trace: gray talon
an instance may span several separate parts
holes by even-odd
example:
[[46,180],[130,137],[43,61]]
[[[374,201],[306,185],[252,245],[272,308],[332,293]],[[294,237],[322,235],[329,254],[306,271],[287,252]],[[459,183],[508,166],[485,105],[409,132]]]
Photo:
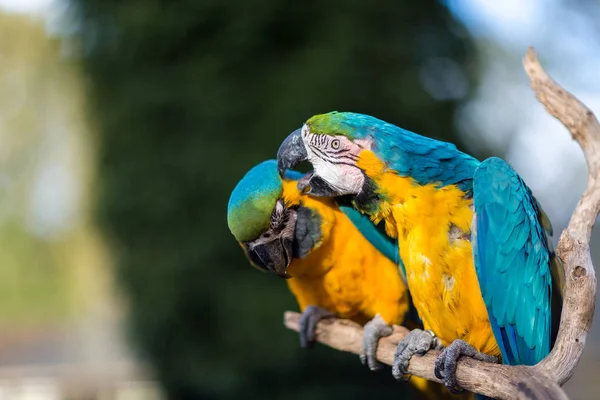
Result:
[[301,348],[312,348],[315,342],[315,332],[317,323],[322,319],[334,317],[335,314],[319,306],[310,305],[305,309],[300,318],[299,325],[299,335]]
[[494,363],[498,363],[498,358],[478,351],[463,340],[455,340],[439,354],[435,362],[434,374],[438,379],[442,379],[445,385],[452,394],[457,394],[463,391],[458,384],[456,377],[457,362],[461,356],[467,356],[479,361]]
[[360,357],[362,364],[367,366],[373,371],[380,370],[384,365],[377,361],[376,356],[379,338],[390,336],[394,329],[384,321],[378,313],[373,319],[365,324],[364,329],[362,348],[361,350]]
[[394,355],[394,360],[392,368],[392,375],[398,380],[402,380],[406,381],[410,379],[409,375],[406,379],[405,377],[408,373],[408,367],[412,356],[415,355],[421,356],[431,349],[438,349],[442,347],[440,339],[436,337],[432,331],[428,330],[414,329],[403,339],[399,343]]

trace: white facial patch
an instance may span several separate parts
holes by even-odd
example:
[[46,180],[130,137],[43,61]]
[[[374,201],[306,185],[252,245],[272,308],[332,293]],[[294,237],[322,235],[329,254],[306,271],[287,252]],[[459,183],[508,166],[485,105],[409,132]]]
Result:
[[340,195],[353,194],[357,194],[361,192],[365,178],[363,172],[357,165],[358,158],[362,148],[344,136],[318,135],[310,133],[309,127],[305,124],[302,129],[302,137],[306,149],[309,162],[313,165],[314,174],[326,182],[329,186],[337,191]]

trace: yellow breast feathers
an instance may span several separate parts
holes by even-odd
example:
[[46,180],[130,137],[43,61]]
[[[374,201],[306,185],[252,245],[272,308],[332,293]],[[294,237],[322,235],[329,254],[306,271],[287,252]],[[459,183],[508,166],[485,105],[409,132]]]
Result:
[[492,355],[499,355],[500,353],[492,332],[474,268],[470,238],[470,225],[473,218],[472,199],[466,197],[464,192],[454,185],[440,187],[434,184],[420,185],[410,178],[397,175],[394,171],[387,170],[382,162],[370,151],[362,151],[358,164],[378,186],[378,193],[384,198],[378,211],[372,216],[375,221],[385,219],[388,234],[399,239],[401,256],[406,268],[408,284],[414,303],[426,329],[432,329],[446,345],[457,339],[466,340],[479,350]]
[[301,205],[310,209],[319,214],[321,219],[321,242],[303,259],[294,259],[288,270],[293,277],[287,281],[302,310],[309,305],[317,305],[334,312],[342,318],[350,318],[362,325],[379,313],[387,323],[401,323],[408,308],[408,299],[407,290],[401,279],[396,265],[376,250],[362,235],[331,199],[323,198],[314,198],[298,193],[295,181],[284,181],[283,197],[288,206]]

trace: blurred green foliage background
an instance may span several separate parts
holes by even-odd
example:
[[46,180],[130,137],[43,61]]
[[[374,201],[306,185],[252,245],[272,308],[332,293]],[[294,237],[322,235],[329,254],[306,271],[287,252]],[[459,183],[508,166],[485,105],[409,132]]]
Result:
[[[284,398],[295,399],[356,398],[397,398],[408,387],[394,382],[389,371],[371,373],[353,356],[321,347],[308,352],[299,347],[297,335],[282,326],[282,311],[298,308],[282,279],[260,273],[249,266],[226,226],[226,207],[230,191],[250,166],[274,156],[280,141],[312,114],[335,110],[356,111],[374,115],[412,130],[459,143],[452,119],[459,102],[471,93],[477,74],[474,46],[465,30],[438,1],[305,1],[139,1],[75,0],[81,20],[79,35],[93,127],[98,135],[97,215],[113,254],[117,276],[129,304],[131,337],[141,355],[153,365],[170,399]],[[438,78],[450,68],[456,78],[449,82]]]

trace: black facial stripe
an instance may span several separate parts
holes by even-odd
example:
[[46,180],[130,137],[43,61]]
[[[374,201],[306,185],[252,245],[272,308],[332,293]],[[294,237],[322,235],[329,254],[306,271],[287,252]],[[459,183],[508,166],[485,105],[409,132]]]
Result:
[[303,133],[304,136],[310,136],[309,144],[313,146],[318,146],[329,145],[330,137],[326,135],[319,135],[315,134]]
[[270,226],[272,229],[277,227],[279,225],[279,221],[281,217],[281,216],[277,211],[275,209],[271,215],[270,222]]
[[[330,163],[334,164],[338,164],[355,165],[352,163],[344,163],[339,161],[339,160],[345,158],[343,157],[331,157],[326,153],[317,148],[313,148],[314,152],[315,155],[319,158]],[[349,160],[352,161],[354,160]]]
[[311,150],[317,155],[320,155],[320,158],[327,160],[327,155],[317,147],[310,146]]
[[345,165],[353,167],[357,167],[355,163],[344,162],[330,161],[332,164],[341,165]]
[[[284,207],[278,210],[277,204],[271,215],[270,220],[270,227],[272,231],[277,231],[282,229],[287,223],[289,219],[289,211]],[[280,200],[277,201],[283,205],[283,202]]]
[[351,150],[346,149],[343,149],[339,150],[331,150],[327,152],[332,156],[342,156],[356,160],[358,160],[359,156],[351,152]]
[[327,152],[328,156],[335,159],[345,158],[348,159],[355,161],[359,160],[358,159],[358,156],[353,154],[349,152],[346,153],[348,154],[343,154],[331,152]]
[[[326,146],[324,147],[330,147],[332,141],[340,139],[335,139],[327,135],[321,135],[306,133],[304,133],[304,136],[311,136],[308,144],[310,148],[316,151],[320,151],[317,146],[323,147],[324,143]],[[329,148],[327,155],[336,155],[344,153],[349,153],[345,156],[357,162],[358,156],[350,152],[350,150],[342,148],[343,149],[335,149]],[[326,154],[321,152],[322,155],[326,156]]]
[[311,148],[317,156],[323,160],[330,162],[335,163],[333,159],[331,159],[327,153],[325,153],[321,150],[315,147],[316,148],[311,147]]
[[342,149],[334,150],[336,149],[331,149],[330,152],[332,154],[350,153],[350,150],[346,149]]
[[351,157],[345,156],[332,156],[328,154],[329,155],[327,155],[330,160],[337,160],[335,161],[342,160],[351,161],[356,162],[357,160]]
[[337,161],[344,161],[348,162],[353,164],[351,165],[356,165],[356,161],[358,160],[351,157],[343,156],[339,157],[332,157],[328,158],[333,162],[334,160]]
[[[357,161],[357,158],[355,159],[351,157],[345,156],[338,157],[332,156],[324,152],[317,148],[311,147],[311,148],[316,156],[325,161],[335,164],[341,164],[345,165],[356,166],[354,161]],[[345,160],[348,162],[341,162],[338,160]]]
[[325,161],[335,165],[346,165],[354,167],[356,167],[356,165],[355,163],[343,162],[333,160],[328,158],[320,153],[321,152],[317,150],[314,154],[319,158]]

